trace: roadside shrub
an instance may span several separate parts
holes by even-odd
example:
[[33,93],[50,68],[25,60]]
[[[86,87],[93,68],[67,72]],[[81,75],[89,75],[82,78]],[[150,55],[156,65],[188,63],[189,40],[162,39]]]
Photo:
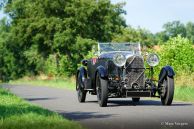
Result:
[[72,66],[72,62],[70,61],[66,55],[61,55],[58,53],[54,54],[49,55],[49,56],[45,62],[44,69],[45,74],[49,76],[68,76],[72,75],[72,71],[74,70]]
[[73,74],[74,68],[72,67],[73,65],[71,61],[69,60],[67,55],[60,55],[59,64],[59,68],[58,66],[59,70],[58,75],[63,76],[67,77],[65,76],[71,76]]
[[38,51],[38,46],[36,45],[32,45],[30,48],[23,52],[26,62],[27,67],[26,72],[27,70],[27,75],[31,76],[39,74],[43,72],[44,70],[44,63],[45,61],[43,57]]
[[50,55],[49,56],[45,62],[44,70],[46,74],[46,75],[51,76],[56,76],[58,74],[57,69],[57,64],[56,55],[54,54]]
[[159,51],[159,55],[161,60],[159,61],[161,61],[159,67],[160,65],[160,69],[163,66],[168,65],[172,66],[177,74],[180,75],[183,73],[193,73],[194,71],[194,48],[192,47],[192,43],[186,38],[182,38],[180,35],[174,38],[170,38],[165,44],[161,46],[161,50]]

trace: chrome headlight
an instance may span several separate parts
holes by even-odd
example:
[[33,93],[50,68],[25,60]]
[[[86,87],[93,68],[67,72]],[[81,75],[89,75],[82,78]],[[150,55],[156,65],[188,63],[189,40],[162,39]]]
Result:
[[159,63],[159,56],[156,54],[149,54],[147,60],[148,65],[152,66],[153,67],[158,65]]
[[118,53],[113,56],[113,61],[116,66],[120,67],[124,66],[126,62],[126,57],[122,54]]

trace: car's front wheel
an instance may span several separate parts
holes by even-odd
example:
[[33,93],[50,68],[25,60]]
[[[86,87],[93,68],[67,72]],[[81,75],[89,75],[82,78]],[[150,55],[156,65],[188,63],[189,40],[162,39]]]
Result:
[[102,107],[106,107],[107,106],[108,98],[108,81],[103,79],[99,76],[99,73],[97,73],[96,78],[96,89],[98,102],[101,108]]
[[162,89],[160,90],[163,90],[159,93],[162,93],[160,95],[162,104],[165,105],[171,105],[172,101],[173,101],[174,91],[174,81],[173,77],[166,77],[163,81],[162,85]]
[[76,89],[78,97],[78,100],[80,103],[85,102],[87,91],[85,91],[83,85],[82,87],[83,83],[81,81],[81,76],[79,72],[76,80]]

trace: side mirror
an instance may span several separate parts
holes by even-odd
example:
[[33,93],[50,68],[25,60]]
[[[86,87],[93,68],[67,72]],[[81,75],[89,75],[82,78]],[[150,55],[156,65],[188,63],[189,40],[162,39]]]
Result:
[[88,61],[87,60],[83,60],[81,61],[83,66],[87,66]]

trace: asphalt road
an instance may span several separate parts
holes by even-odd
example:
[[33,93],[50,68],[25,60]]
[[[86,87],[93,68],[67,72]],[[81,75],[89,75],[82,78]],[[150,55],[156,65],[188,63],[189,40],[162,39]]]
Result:
[[175,102],[170,106],[162,106],[160,100],[156,100],[151,98],[149,100],[145,99],[136,104],[132,102],[130,98],[122,99],[109,99],[108,107],[99,107],[97,101],[96,96],[87,95],[86,102],[84,103],[79,103],[77,99],[77,95],[75,91],[46,87],[24,86],[26,85],[10,86],[6,85],[5,87],[15,94],[35,104],[39,105],[44,108],[57,112],[70,120],[74,120],[80,122],[81,124],[89,129],[194,129],[194,105],[191,103]]

